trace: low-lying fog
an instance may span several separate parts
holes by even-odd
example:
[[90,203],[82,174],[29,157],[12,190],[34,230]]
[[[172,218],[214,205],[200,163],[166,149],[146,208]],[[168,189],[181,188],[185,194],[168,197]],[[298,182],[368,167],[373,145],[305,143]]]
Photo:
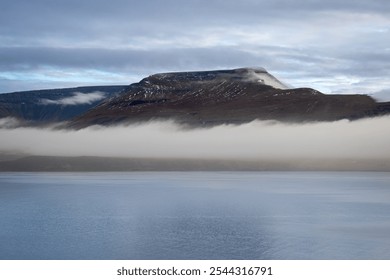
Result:
[[342,121],[299,124],[290,124],[268,121],[256,121],[241,125],[222,125],[210,128],[186,129],[182,128],[173,122],[153,122],[135,125],[108,127],[95,126],[79,130],[62,130],[51,128],[28,128],[24,127],[12,128],[15,123],[12,119],[0,119],[0,153],[21,153],[33,155],[60,156],[84,156],[150,158],[213,159],[262,160],[266,159],[279,160],[290,160],[296,158],[319,159],[351,159],[386,160],[390,159],[390,116],[381,117],[354,121],[340,120]]

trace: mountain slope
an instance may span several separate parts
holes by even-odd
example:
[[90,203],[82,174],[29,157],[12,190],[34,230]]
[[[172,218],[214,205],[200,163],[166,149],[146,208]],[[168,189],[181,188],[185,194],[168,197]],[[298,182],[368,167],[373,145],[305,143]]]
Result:
[[100,103],[103,99],[114,95],[122,90],[125,86],[94,86],[90,87],[84,87],[57,89],[29,91],[0,94],[0,118],[11,117],[24,121],[32,122],[36,124],[63,121],[68,120],[84,112]]
[[106,100],[86,113],[74,119],[71,123],[71,127],[80,128],[95,124],[107,125],[125,122],[138,122],[156,119],[173,119],[180,123],[198,126],[213,125],[225,123],[245,123],[256,119],[288,121],[329,121],[346,118],[352,119],[381,114],[390,112],[390,106],[386,103],[378,103],[370,97],[363,95],[326,95],[313,89],[307,88],[290,89],[262,68],[239,68],[241,69],[195,72],[164,73],[152,75],[126,88],[120,96],[113,97]]

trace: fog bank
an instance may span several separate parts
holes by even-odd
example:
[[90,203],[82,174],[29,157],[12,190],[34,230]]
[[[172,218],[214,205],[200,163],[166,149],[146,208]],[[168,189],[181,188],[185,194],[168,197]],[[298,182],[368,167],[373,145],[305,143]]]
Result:
[[352,121],[343,120],[334,122],[311,123],[303,124],[289,124],[267,121],[256,121],[241,125],[223,125],[210,128],[184,129],[172,122],[153,122],[135,125],[111,127],[105,127],[95,126],[80,130],[66,130],[27,128],[10,128],[4,125],[0,130],[0,152],[5,153],[17,152],[33,155],[56,156],[91,156],[108,157],[197,159],[262,160],[266,159],[275,160],[308,159],[350,159],[385,160],[390,159],[390,116]]

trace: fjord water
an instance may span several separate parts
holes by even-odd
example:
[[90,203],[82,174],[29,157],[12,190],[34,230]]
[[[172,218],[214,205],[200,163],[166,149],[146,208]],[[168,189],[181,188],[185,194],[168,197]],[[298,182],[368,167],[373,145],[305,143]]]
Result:
[[132,173],[0,173],[0,259],[390,259],[390,173],[306,172],[136,172]]

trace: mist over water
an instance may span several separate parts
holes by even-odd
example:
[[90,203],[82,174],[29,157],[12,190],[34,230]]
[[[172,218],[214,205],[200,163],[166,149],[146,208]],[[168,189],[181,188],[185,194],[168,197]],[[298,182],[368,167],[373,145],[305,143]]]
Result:
[[254,121],[250,123],[239,125],[223,125],[207,128],[186,129],[171,121],[157,122],[108,127],[94,126],[79,130],[60,130],[53,128],[30,128],[24,127],[12,128],[6,120],[0,120],[0,153],[17,152],[34,155],[57,156],[91,156],[116,157],[161,158],[196,159],[226,159],[249,160],[265,159],[292,160],[297,158],[316,159],[351,159],[386,160],[390,159],[390,117],[386,116],[353,121],[343,120],[332,122],[324,122],[297,124],[290,124],[273,121]]

